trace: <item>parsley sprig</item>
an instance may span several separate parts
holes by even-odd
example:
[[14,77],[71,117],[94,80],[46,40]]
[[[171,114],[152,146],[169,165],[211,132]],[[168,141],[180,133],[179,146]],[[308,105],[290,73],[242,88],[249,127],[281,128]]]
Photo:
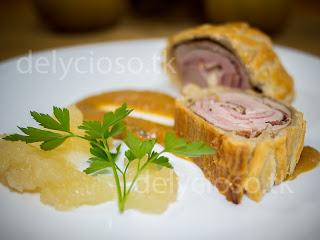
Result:
[[[53,116],[46,114],[35,112],[29,112],[34,120],[39,124],[41,128],[29,127],[23,128],[19,127],[23,134],[13,134],[2,138],[9,141],[22,141],[28,143],[40,142],[40,149],[47,151],[58,147],[67,139],[73,137],[80,138],[90,143],[90,150],[89,167],[83,171],[87,174],[98,174],[102,173],[107,169],[112,169],[117,191],[119,212],[124,212],[126,202],[138,178],[145,169],[151,164],[155,164],[162,167],[173,168],[168,157],[162,155],[165,153],[170,153],[188,157],[198,157],[204,155],[209,155],[214,153],[214,149],[202,142],[195,142],[189,143],[182,138],[178,138],[172,133],[167,133],[165,137],[164,146],[163,150],[159,152],[154,151],[154,147],[156,143],[156,139],[141,140],[128,131],[124,142],[129,149],[124,153],[127,160],[123,168],[119,167],[118,160],[121,150],[122,144],[118,145],[115,150],[109,147],[108,140],[121,134],[127,129],[123,120],[133,111],[128,109],[126,104],[124,104],[113,112],[108,112],[104,114],[102,121],[84,121],[78,128],[84,130],[84,135],[80,135],[73,133],[70,129],[70,115],[68,109],[64,108],[53,107]],[[126,179],[128,170],[133,161],[138,161],[137,169],[130,183]]]
[[[54,117],[49,116],[51,115],[39,113],[32,111],[30,113],[34,120],[38,122],[44,129],[42,129],[31,127],[24,128],[20,127],[18,128],[26,135],[16,134],[10,135],[5,137],[4,139],[10,141],[23,141],[29,143],[42,142],[40,146],[42,150],[51,150],[57,147],[63,143],[67,138],[75,136],[70,132],[70,118],[68,109],[64,108],[63,109],[55,107],[53,107],[53,113]],[[55,130],[59,132],[47,131],[49,130]]]

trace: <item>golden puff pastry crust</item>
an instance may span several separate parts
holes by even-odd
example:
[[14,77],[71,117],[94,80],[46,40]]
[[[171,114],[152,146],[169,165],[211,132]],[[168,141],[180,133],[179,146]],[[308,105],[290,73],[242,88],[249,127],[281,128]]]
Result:
[[273,50],[271,41],[269,37],[260,31],[251,27],[245,23],[229,23],[221,25],[210,25],[208,24],[185,30],[168,38],[165,53],[165,70],[174,82],[181,83],[176,70],[176,63],[174,53],[174,49],[179,45],[186,42],[194,40],[201,40],[203,39],[213,41],[222,45],[234,54],[244,65],[248,75],[251,86],[255,89],[257,89],[267,96],[287,103],[291,103],[295,94],[293,80],[281,63],[277,55]]
[[[299,159],[303,148],[306,123],[301,112],[296,111],[293,107],[285,106],[291,111],[291,121],[289,125],[279,130],[272,132],[265,130],[259,136],[249,138],[237,135],[234,131],[226,131],[210,123],[193,111],[190,107],[196,100],[216,93],[230,91],[235,92],[238,90],[222,89],[201,89],[193,87],[190,91],[185,91],[185,97],[176,101],[175,114],[175,129],[178,135],[186,138],[191,141],[198,140],[204,141],[217,150],[216,154],[197,158],[193,160],[202,170],[207,178],[211,181],[226,198],[234,203],[240,203],[244,194],[254,201],[260,201],[264,194],[275,184],[279,184],[292,174]],[[260,97],[252,92],[247,92],[246,94]]]

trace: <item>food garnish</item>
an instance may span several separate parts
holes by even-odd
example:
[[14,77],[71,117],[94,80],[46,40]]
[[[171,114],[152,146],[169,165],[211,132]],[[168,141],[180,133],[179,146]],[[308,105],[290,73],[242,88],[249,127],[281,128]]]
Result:
[[[114,150],[108,142],[126,130],[124,120],[133,110],[127,108],[127,104],[124,104],[113,112],[106,112],[103,117],[102,121],[83,121],[78,128],[84,131],[84,134],[76,133],[70,129],[70,118],[69,109],[63,108],[53,107],[53,116],[46,114],[35,112],[30,112],[32,117],[41,127],[37,128],[33,127],[19,128],[24,134],[14,134],[6,136],[2,139],[9,141],[22,141],[28,144],[37,142],[41,143],[40,148],[45,151],[49,151],[58,147],[68,138],[79,138],[90,143],[90,150],[89,167],[83,171],[87,174],[94,175],[104,173],[107,168],[112,170],[117,191],[119,212],[124,212],[128,197],[141,173],[152,163],[161,167],[173,168],[169,161],[169,158],[163,155],[165,153],[171,153],[186,157],[196,157],[213,154],[215,150],[203,142],[198,141],[190,143],[183,139],[176,137],[172,132],[165,135],[164,147],[162,151],[158,152],[154,151],[154,147],[156,143],[156,138],[141,140],[128,131],[124,141],[128,148],[125,154],[126,160],[123,168],[118,162],[122,145],[120,142]],[[134,161],[137,168],[134,176],[130,182],[127,181],[127,175],[129,167]]]

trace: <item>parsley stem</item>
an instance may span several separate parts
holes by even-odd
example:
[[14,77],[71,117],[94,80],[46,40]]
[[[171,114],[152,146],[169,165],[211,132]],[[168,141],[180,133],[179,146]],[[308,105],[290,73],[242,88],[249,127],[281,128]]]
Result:
[[137,172],[140,168],[141,159],[138,159]]
[[69,137],[74,137],[82,139],[88,141],[88,139],[82,136],[75,134],[71,132],[70,133]]
[[127,200],[128,196],[130,193],[134,185],[137,180],[137,179],[141,173],[148,164],[148,162],[146,162],[141,168],[137,170],[137,172],[132,181],[128,189],[124,195],[123,202],[123,204],[124,206]]
[[104,147],[104,151],[107,155],[111,163],[112,170],[113,172],[116,185],[117,192],[118,198],[118,203],[119,211],[122,213],[124,210],[122,205],[122,201],[123,197],[122,195],[121,186],[118,173],[116,167],[118,167],[114,161],[112,159],[106,139],[102,138],[102,140]]
[[114,177],[116,184],[117,191],[118,197],[118,205],[120,212],[123,212],[124,208],[123,210],[121,205],[122,200],[122,196],[121,187],[118,174],[117,175],[117,171],[114,165],[115,164],[111,164],[112,169],[113,171]]
[[[142,166],[140,169],[140,160],[142,159],[139,159],[137,172],[136,173],[127,191],[124,191],[123,200],[122,198],[123,205],[123,209],[127,200],[128,196],[130,193],[135,183],[140,175],[150,162],[151,162],[158,157],[163,153],[165,152],[164,150],[159,153],[155,154],[152,158],[148,159]],[[126,173],[128,166],[130,162],[127,165],[125,170],[124,173]],[[125,183],[125,180],[124,181]]]
[[[130,189],[127,193],[126,184],[126,174],[130,163],[129,161],[125,168],[123,172],[115,162],[114,162],[110,153],[109,147],[106,141],[106,139],[102,138],[103,147],[99,144],[92,142],[91,143],[98,147],[105,152],[107,156],[111,163],[111,167],[113,172],[114,178],[116,185],[117,192],[118,198],[118,206],[120,213],[123,213],[125,209],[125,205],[127,197],[127,196],[130,192],[137,178],[138,177],[145,166],[144,166],[140,169],[139,170],[140,162],[140,158],[137,172],[139,172],[140,173],[136,175],[134,180],[130,187]],[[69,137],[75,137],[83,139],[89,141],[86,138],[75,134],[71,132]],[[123,180],[123,190],[122,192],[119,176],[117,170],[121,173]]]
[[[111,167],[113,172],[114,178],[116,185],[117,192],[118,198],[118,204],[119,210],[121,213],[124,212],[125,202],[123,201],[126,191],[126,179],[125,174],[118,166],[113,160],[111,155],[110,152],[109,147],[107,143],[105,138],[102,138],[103,147],[99,144],[96,143],[92,141],[91,143],[98,147],[105,152],[107,156],[111,163]],[[123,193],[122,193],[120,181],[119,176],[117,171],[118,171],[122,174],[123,178],[123,182],[124,188]],[[83,139],[88,141],[89,140],[84,137],[80,136],[73,133],[70,133],[70,137],[75,137]],[[129,164],[127,164],[125,171],[126,172]]]
[[126,165],[124,170],[122,174],[123,178],[123,199],[125,198],[126,192],[126,174],[129,166],[131,162],[129,161]]
[[129,161],[126,166],[124,170],[124,173],[125,175],[131,162]]
[[116,169],[121,173],[122,176],[124,173],[118,166],[119,165],[115,164]]

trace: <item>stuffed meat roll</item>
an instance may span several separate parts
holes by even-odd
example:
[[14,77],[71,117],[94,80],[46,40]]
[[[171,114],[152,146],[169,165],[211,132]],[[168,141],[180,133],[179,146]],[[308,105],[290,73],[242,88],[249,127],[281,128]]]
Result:
[[305,128],[306,124],[302,113],[289,106],[258,94],[248,91],[235,90],[228,88],[202,89],[191,85],[184,90],[185,97],[176,101],[175,118],[175,129],[177,134],[190,140],[201,140],[206,142],[217,149],[217,154],[196,158],[195,162],[201,168],[208,179],[232,202],[239,203],[244,193],[254,200],[259,201],[266,192],[275,184],[281,183],[288,175],[292,174],[299,159],[304,143]]
[[281,63],[278,57],[272,48],[272,44],[268,36],[244,23],[232,23],[223,25],[204,25],[183,31],[169,38],[165,52],[165,70],[173,80],[183,86],[189,83],[195,84],[201,87],[213,87],[219,85],[235,88],[244,89],[252,89],[272,98],[289,103],[293,100],[294,94],[294,89],[293,80]]

